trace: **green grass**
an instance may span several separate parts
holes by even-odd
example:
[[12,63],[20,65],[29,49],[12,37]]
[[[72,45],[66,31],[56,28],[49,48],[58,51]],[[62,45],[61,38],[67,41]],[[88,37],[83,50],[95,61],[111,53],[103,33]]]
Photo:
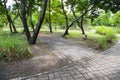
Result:
[[[81,34],[81,30],[69,30],[69,35],[65,36],[70,38],[71,37],[72,38],[83,37],[82,32]],[[87,32],[86,30],[86,34],[88,35],[88,38],[93,39],[101,37],[101,35],[93,32]],[[60,33],[62,36],[64,34],[65,30],[58,29],[58,30],[52,32],[55,33]],[[41,29],[41,32],[48,33],[49,33],[49,29]]]
[[96,40],[99,38],[103,37],[102,36],[98,34],[94,33],[87,33],[89,39]]
[[0,35],[0,59],[11,60],[15,60],[23,58],[28,58],[32,56],[32,54],[29,49],[29,46],[26,40],[24,35],[20,34],[9,34],[6,32],[2,33]]
[[67,37],[72,38],[82,37],[82,35],[80,31],[71,30],[69,31],[69,35],[67,35]]

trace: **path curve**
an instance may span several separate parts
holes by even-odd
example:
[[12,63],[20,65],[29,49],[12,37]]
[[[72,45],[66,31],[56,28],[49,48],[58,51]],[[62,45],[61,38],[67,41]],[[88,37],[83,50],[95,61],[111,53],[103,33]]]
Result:
[[11,80],[120,80],[120,41],[114,46],[111,48],[99,54],[96,54],[92,49],[88,48],[75,44],[70,41],[65,39],[58,36],[59,37],[53,36],[42,36],[41,38],[40,36],[41,42],[48,44],[48,45],[55,54],[56,55],[60,58],[63,59],[68,57],[71,64],[67,66],[63,67],[59,69],[53,70],[55,71],[50,71],[42,73],[36,74],[32,76],[21,78],[16,78]]

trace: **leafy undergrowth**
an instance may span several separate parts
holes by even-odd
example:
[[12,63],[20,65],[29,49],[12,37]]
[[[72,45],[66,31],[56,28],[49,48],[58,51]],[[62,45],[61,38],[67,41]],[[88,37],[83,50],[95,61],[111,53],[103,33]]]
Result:
[[26,37],[20,34],[13,34],[3,33],[5,34],[0,34],[0,59],[7,60],[7,61],[11,61],[25,58],[29,58],[33,55],[32,54],[29,49],[29,46],[25,38]]

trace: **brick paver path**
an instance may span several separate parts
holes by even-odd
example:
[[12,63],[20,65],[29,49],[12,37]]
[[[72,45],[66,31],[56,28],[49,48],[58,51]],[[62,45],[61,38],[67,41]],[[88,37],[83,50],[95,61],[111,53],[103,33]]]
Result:
[[82,46],[76,45],[78,44],[73,44],[71,41],[64,39],[60,37],[50,36],[52,37],[41,37],[42,39],[41,41],[48,44],[52,50],[58,57],[62,59],[65,58],[69,58],[71,64],[67,66],[61,68],[53,71],[43,72],[45,73],[36,74],[32,76],[21,78],[17,78],[12,80],[120,80],[120,42],[119,42],[114,46],[108,50],[105,51],[100,54],[97,54],[90,49],[86,48]]

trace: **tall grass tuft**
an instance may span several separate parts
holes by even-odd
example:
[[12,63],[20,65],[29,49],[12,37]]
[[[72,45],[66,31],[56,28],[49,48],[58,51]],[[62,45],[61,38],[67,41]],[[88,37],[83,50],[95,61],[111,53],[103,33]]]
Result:
[[0,35],[0,59],[10,60],[8,61],[13,60],[17,60],[23,58],[28,58],[32,56],[32,54],[29,50],[29,48],[28,44],[25,39],[24,36],[18,35],[19,34],[15,35]]
[[105,37],[101,37],[97,39],[98,44],[97,48],[100,49],[104,50],[105,49],[107,48],[106,38]]

